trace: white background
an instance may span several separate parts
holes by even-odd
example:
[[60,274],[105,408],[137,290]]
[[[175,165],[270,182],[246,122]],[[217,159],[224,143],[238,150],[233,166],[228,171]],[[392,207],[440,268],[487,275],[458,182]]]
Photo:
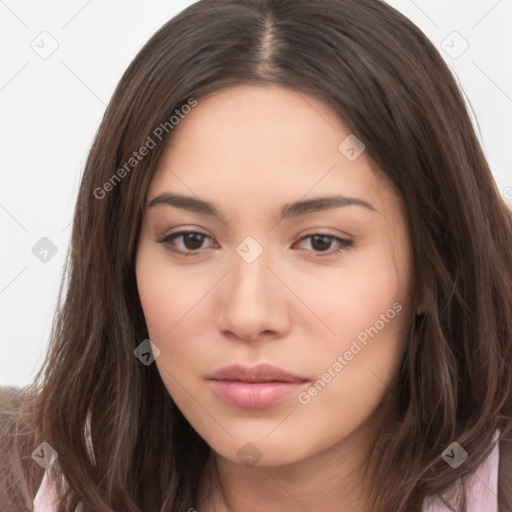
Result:
[[[70,239],[72,215],[80,177],[89,148],[106,106],[121,75],[142,46],[166,21],[193,2],[188,0],[115,1],[109,0],[36,1],[0,0],[0,131],[0,227],[2,235],[0,270],[0,385],[25,385],[31,381],[46,349],[66,252]],[[389,4],[401,11],[423,30],[439,50],[457,77],[476,116],[475,124],[498,186],[504,196],[512,192],[511,142],[512,138],[512,0],[388,0]],[[32,247],[43,237],[48,237],[58,249],[56,255],[43,264],[32,252]],[[59,48],[44,60],[32,48],[52,49],[52,44]],[[468,49],[457,58],[452,58],[464,43],[460,36],[469,43]]]

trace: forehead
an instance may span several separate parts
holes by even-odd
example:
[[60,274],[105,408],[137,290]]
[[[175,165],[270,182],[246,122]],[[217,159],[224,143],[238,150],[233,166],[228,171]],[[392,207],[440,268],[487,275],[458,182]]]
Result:
[[197,98],[198,105],[174,127],[150,187],[149,198],[168,190],[189,195],[193,193],[205,200],[221,195],[223,200],[257,208],[275,201],[281,203],[295,201],[301,197],[323,195],[327,193],[341,193],[380,203],[386,199],[385,183],[374,171],[365,152],[352,161],[344,153],[344,140],[352,141],[353,135],[334,110],[318,99],[294,90],[278,86],[239,85]]

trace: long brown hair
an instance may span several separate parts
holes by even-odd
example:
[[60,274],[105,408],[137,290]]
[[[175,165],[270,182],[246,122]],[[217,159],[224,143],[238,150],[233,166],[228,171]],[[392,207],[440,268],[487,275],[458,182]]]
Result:
[[[510,215],[495,185],[456,82],[435,48],[420,30],[393,8],[378,0],[200,0],[166,23],[145,45],[124,74],[111,99],[87,159],[75,211],[73,230],[47,357],[33,384],[22,391],[15,419],[5,417],[0,451],[10,459],[3,483],[10,510],[32,510],[31,502],[43,471],[29,456],[37,445],[46,440],[59,454],[50,471],[64,476],[66,483],[58,512],[75,509],[81,501],[83,512],[142,511],[185,512],[195,505],[198,480],[210,450],[173,403],[154,365],[143,366],[132,352],[148,335],[137,291],[134,268],[135,252],[148,187],[171,132],[168,121],[173,115],[203,95],[234,84],[279,85],[316,97],[330,105],[364,144],[378,171],[390,181],[404,202],[415,271],[414,307],[424,312],[411,322],[408,346],[392,392],[393,406],[368,460],[368,476],[375,492],[375,510],[382,512],[409,512],[420,510],[423,497],[447,490],[457,479],[473,473],[491,451],[494,431],[500,431],[499,512],[512,511],[512,226]],[[455,471],[441,457],[442,451],[455,440],[471,455]],[[150,138],[156,144],[142,159],[129,160]],[[159,139],[153,131],[161,125],[168,126]]]

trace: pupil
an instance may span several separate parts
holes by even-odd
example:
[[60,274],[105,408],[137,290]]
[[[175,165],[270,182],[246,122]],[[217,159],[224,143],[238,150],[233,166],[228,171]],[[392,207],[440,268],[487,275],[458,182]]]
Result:
[[[190,233],[186,235],[185,235],[184,239],[185,245],[188,249],[197,249],[201,247],[203,240],[203,235],[202,235],[198,233]],[[190,241],[192,242],[192,244],[186,243]]]
[[[325,236],[321,235],[315,235],[317,236],[313,236],[312,243],[313,247],[316,249],[321,251],[329,249],[331,243],[331,239]],[[324,244],[320,243],[320,246],[314,242],[322,239],[325,243]]]

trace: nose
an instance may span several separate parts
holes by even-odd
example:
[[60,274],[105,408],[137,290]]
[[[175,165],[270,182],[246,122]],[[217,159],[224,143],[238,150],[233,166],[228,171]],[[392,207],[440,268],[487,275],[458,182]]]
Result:
[[220,331],[227,337],[248,341],[254,341],[260,338],[282,337],[290,328],[290,317],[288,307],[290,298],[286,293],[291,294],[283,283],[276,275],[276,271],[270,267],[265,250],[261,255],[250,264],[235,253],[232,262],[232,269],[223,281],[220,296],[216,297],[220,310],[218,319]]

